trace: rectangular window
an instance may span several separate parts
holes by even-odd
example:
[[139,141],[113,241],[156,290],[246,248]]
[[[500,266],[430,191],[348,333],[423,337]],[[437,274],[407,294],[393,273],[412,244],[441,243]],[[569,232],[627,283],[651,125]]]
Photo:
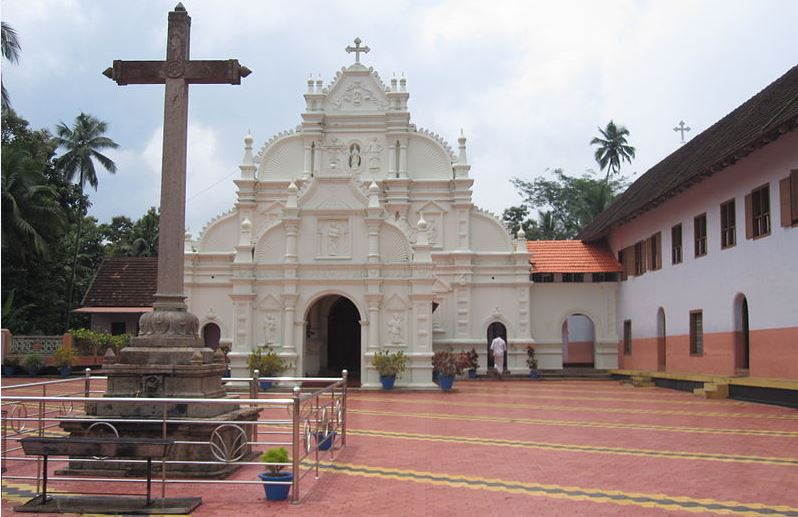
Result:
[[531,275],[531,279],[533,282],[548,283],[554,282],[554,273],[534,273]]
[[732,199],[720,205],[721,219],[721,248],[724,249],[732,247],[736,244],[736,227],[735,204],[735,200]]
[[656,232],[648,241],[649,245],[648,246],[649,270],[659,270],[662,264],[661,253],[661,232]]
[[631,355],[632,351],[632,340],[631,331],[632,333],[631,324],[631,320],[625,320],[623,324],[623,343],[624,355]]
[[690,355],[703,355],[703,319],[701,310],[690,311]]
[[645,271],[645,254],[644,241],[639,241],[634,246],[634,272],[635,276],[641,276]]
[[781,227],[789,227],[798,225],[798,169],[791,170],[789,175],[779,181],[780,213]]
[[579,283],[584,282],[584,273],[562,273],[562,282],[567,283]]
[[770,234],[770,214],[769,185],[765,185],[751,192],[752,237],[755,238]]
[[594,283],[601,282],[614,282],[618,280],[618,273],[601,272],[603,273],[592,273],[592,280]]
[[706,213],[694,217],[694,233],[695,257],[700,257],[707,254],[707,233]]
[[672,264],[678,264],[682,262],[682,224],[678,224],[673,226],[671,232],[672,256]]
[[124,322],[111,322],[111,335],[120,335],[125,333],[126,331],[126,323]]

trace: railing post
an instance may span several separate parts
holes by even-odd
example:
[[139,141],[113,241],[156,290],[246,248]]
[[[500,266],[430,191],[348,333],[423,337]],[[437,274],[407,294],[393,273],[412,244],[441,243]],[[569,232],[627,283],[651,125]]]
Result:
[[[250,381],[250,399],[258,399],[259,389],[258,380],[260,373],[258,369],[252,370],[252,377]],[[260,411],[253,427],[252,436],[252,441],[258,441],[258,435],[259,425],[257,421],[260,419]],[[253,403],[252,407],[257,407],[257,405]]]
[[300,417],[301,409],[300,394],[301,390],[299,386],[293,387],[293,417],[292,432],[293,436],[292,441],[292,470],[293,476],[291,492],[291,498],[292,504],[299,504],[299,475],[300,453]]
[[347,394],[348,374],[348,370],[344,369],[342,372],[343,385],[342,388],[342,408],[341,423],[342,431],[341,444],[342,448],[346,447],[347,427]]
[[91,380],[91,369],[87,367],[84,371],[84,398],[90,398]]

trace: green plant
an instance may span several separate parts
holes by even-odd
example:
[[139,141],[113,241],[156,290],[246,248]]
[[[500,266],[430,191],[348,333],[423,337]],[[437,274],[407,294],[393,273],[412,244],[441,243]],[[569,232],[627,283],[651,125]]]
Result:
[[535,354],[535,348],[531,345],[527,345],[526,348],[527,355],[526,362],[531,372],[532,371],[536,371],[538,368],[538,361]]
[[19,360],[17,357],[13,356],[7,356],[3,358],[2,363],[3,366],[11,368],[15,367],[19,365]]
[[372,358],[372,364],[377,370],[380,375],[385,377],[392,376],[397,376],[404,372],[406,368],[408,360],[407,356],[401,351],[393,352],[387,351],[378,351]]
[[123,348],[128,345],[131,337],[133,337],[129,334],[113,335],[107,333],[94,331],[84,328],[79,329],[72,329],[68,332],[72,335],[78,355],[104,355],[109,348],[113,350],[116,354]]
[[23,365],[27,372],[31,374],[35,374],[44,367],[44,361],[41,356],[41,355],[35,352],[31,352],[26,355],[23,360]]
[[64,368],[73,366],[77,358],[77,354],[71,346],[65,346],[63,345],[58,348],[54,354],[53,358],[55,365],[61,368]]
[[461,352],[455,354],[450,346],[448,350],[436,352],[433,355],[432,362],[433,368],[439,375],[448,376],[452,376],[462,374],[463,370],[467,367],[469,363],[468,354]]
[[247,362],[250,371],[259,370],[260,375],[265,376],[273,376],[279,374],[289,367],[289,364],[285,361],[267,345],[256,347],[248,357]]
[[260,458],[262,462],[266,464],[266,469],[274,476],[278,475],[285,465],[273,465],[276,463],[288,463],[290,462],[286,448],[282,447],[277,448],[271,448],[263,452]]
[[474,347],[468,352],[464,352],[468,360],[468,363],[465,369],[470,370],[476,370],[479,366],[478,360],[479,356]]

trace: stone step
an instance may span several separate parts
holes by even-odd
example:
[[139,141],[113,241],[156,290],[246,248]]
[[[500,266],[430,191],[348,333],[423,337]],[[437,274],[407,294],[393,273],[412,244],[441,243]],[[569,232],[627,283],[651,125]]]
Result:
[[709,399],[726,399],[729,395],[729,389],[728,384],[705,383],[703,388],[697,388],[693,390],[693,393],[698,396]]

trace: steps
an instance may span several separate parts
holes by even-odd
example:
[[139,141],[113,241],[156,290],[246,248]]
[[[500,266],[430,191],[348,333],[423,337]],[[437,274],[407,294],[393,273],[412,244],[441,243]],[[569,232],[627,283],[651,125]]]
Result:
[[613,380],[611,374],[606,370],[599,370],[592,368],[564,368],[559,370],[540,370],[540,378],[546,380]]
[[705,383],[703,388],[697,388],[693,390],[693,393],[698,396],[709,399],[725,399],[729,397],[729,385],[725,383],[708,382]]

